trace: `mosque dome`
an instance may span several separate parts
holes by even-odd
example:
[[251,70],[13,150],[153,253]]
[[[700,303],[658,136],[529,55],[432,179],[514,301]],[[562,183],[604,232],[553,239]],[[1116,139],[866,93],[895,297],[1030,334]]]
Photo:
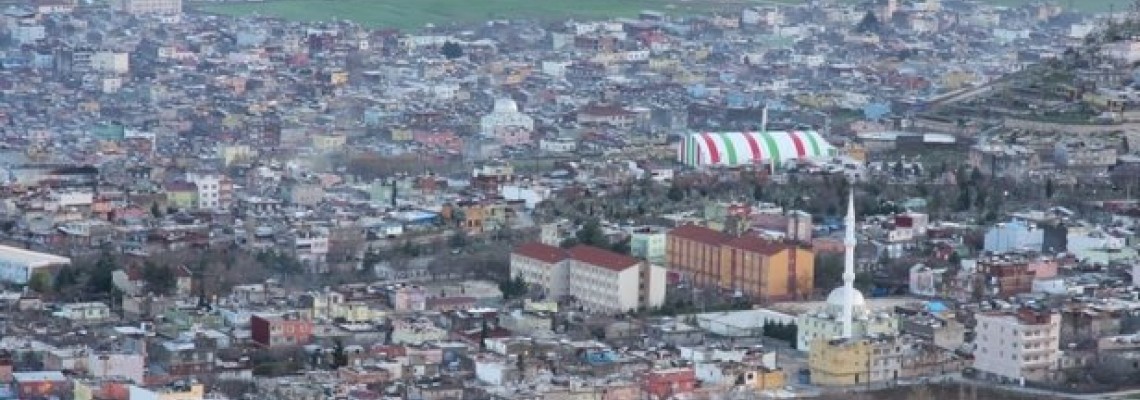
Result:
[[500,99],[495,101],[493,109],[495,113],[517,113],[519,109],[516,102],[510,99]]
[[[848,288],[844,286],[840,286],[831,291],[827,299],[827,307],[836,315],[841,315],[842,310],[847,299]],[[851,297],[853,314],[857,315],[866,311],[866,302],[864,297],[858,289],[851,288]]]

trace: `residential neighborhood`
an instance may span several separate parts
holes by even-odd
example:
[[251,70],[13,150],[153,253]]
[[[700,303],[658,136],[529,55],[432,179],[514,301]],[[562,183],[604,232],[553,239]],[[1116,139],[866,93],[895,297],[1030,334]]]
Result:
[[306,21],[209,13],[199,0],[29,1],[5,2],[0,39],[0,338],[0,399],[150,400],[305,399],[654,399],[873,398],[1092,399],[1140,393],[1140,200],[1140,117],[1137,107],[1140,14],[1127,6],[1094,16],[1053,1],[999,5],[967,0],[804,1],[785,4],[727,2],[712,12],[693,14],[661,8],[615,18],[500,18],[411,29],[377,28],[346,20]]

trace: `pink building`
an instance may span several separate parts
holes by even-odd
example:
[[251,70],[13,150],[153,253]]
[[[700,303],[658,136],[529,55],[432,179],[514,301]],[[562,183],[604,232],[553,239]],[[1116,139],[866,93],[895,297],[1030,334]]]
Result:
[[416,285],[404,285],[402,284],[389,290],[389,301],[394,310],[399,311],[422,311],[427,309],[426,293],[424,292],[423,288]]
[[1058,263],[1056,259],[1052,258],[1037,258],[1039,259],[1032,260],[1028,262],[1027,269],[1034,274],[1034,279],[1049,279],[1057,276],[1058,270]]

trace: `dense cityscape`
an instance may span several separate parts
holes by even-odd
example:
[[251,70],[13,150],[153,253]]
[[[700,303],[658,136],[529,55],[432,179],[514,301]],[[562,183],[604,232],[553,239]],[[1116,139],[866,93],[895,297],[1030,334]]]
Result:
[[948,399],[1140,399],[1140,201],[1140,90],[1140,4],[1110,4],[1099,14],[1058,1],[909,0],[753,2],[694,0],[601,19],[602,11],[510,18],[491,12],[479,22],[358,24],[351,15],[320,21],[273,17],[272,7],[294,0],[247,2],[21,0],[5,2],[0,35],[0,314],[0,399],[134,400],[421,399],[523,400]]

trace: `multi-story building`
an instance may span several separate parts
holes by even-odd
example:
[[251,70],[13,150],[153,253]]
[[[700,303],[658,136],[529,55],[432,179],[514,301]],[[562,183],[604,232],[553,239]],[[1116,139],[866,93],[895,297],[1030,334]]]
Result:
[[1102,169],[1113,166],[1117,163],[1117,148],[1099,143],[1092,143],[1084,141],[1063,141],[1055,144],[1054,151],[1054,160],[1058,166],[1068,168],[1098,168]]
[[985,280],[983,286],[989,294],[1001,297],[1007,297],[1032,292],[1033,284],[1036,274],[1031,267],[1030,259],[1021,254],[1001,254],[981,258],[977,260],[977,267],[976,272],[980,278]]
[[635,258],[591,246],[582,245],[566,250],[539,243],[528,243],[516,247],[511,257],[511,274],[522,279],[528,283],[543,288],[550,297],[573,296],[580,306],[595,312],[620,313],[641,308],[659,307],[663,302],[666,276],[664,268]]
[[264,347],[295,346],[307,344],[311,340],[313,331],[313,322],[302,319],[295,315],[287,314],[257,314],[250,317],[251,340]]
[[187,181],[195,184],[197,189],[197,202],[196,206],[200,209],[211,210],[221,210],[228,209],[232,203],[233,197],[233,182],[223,175],[215,173],[189,173],[185,176]]
[[292,244],[292,255],[304,266],[311,270],[319,272],[326,268],[327,257],[329,250],[329,229],[324,227],[304,227],[290,232],[289,239]]
[[971,167],[976,168],[984,174],[1008,177],[1020,177],[1040,167],[1040,159],[1036,152],[1024,146],[999,144],[980,144],[971,148],[969,155],[969,163]]
[[899,378],[902,367],[903,352],[895,337],[889,336],[857,338],[853,339],[837,339],[825,340],[821,339],[814,343],[809,354],[809,366],[813,384],[828,386],[856,385],[895,380]]
[[1023,308],[1018,310],[976,314],[976,334],[975,343],[977,347],[974,353],[974,368],[988,376],[1016,382],[1025,381],[1039,381],[1047,378],[1054,369],[1058,367],[1060,358],[1060,344],[1061,314],[1053,312]]
[[767,240],[756,236],[743,236],[734,238],[711,229],[692,225],[686,225],[669,232],[667,244],[667,265],[687,276],[697,285],[715,286],[726,289],[739,291],[743,294],[757,299],[772,300],[782,300],[804,298],[813,292],[814,255],[811,250],[789,242]]
[[630,251],[632,256],[660,265],[664,265],[666,260],[666,254],[667,232],[663,229],[652,227],[642,227],[632,231],[630,238]]
[[142,14],[182,14],[182,0],[117,0],[112,3],[113,8],[119,11],[137,15]]

